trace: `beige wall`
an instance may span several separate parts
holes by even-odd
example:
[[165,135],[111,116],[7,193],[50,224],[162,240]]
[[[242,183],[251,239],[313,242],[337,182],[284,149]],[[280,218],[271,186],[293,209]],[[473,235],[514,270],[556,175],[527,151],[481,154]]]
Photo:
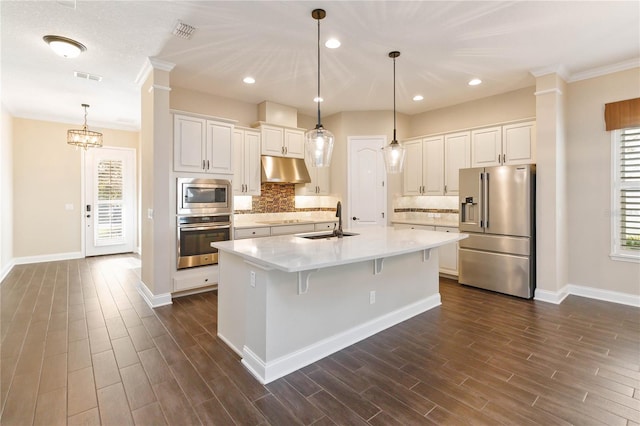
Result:
[[195,91],[178,87],[172,87],[170,95],[170,108],[177,110],[202,114],[211,116],[236,120],[238,126],[242,126],[249,127],[258,120],[258,105],[243,102],[218,96]]
[[500,123],[536,117],[536,111],[535,86],[514,91],[461,104],[414,115],[410,117],[408,132],[403,138],[427,135],[431,134],[449,132]]
[[[343,200],[343,204],[348,205],[347,192],[347,141],[349,136],[371,136],[386,135],[388,145],[393,137],[393,111],[364,111],[362,112],[344,112],[322,119],[324,127],[333,132],[336,139],[334,149],[331,167],[331,192]],[[393,210],[393,197],[401,192],[402,175],[389,175],[387,183],[387,218],[390,218]],[[409,117],[403,114],[397,114],[397,139],[401,140],[408,137],[407,130],[409,126]]]
[[13,147],[12,143],[13,137],[13,127],[12,118],[4,107],[4,105],[0,105],[1,109],[0,134],[0,280],[8,273],[12,264],[13,254]]
[[636,295],[640,295],[640,264],[610,260],[609,256],[611,243],[611,133],[604,130],[604,103],[640,97],[640,67],[625,71],[568,84],[567,147],[567,181],[569,248],[569,283]]
[[[35,257],[51,255],[62,256],[79,255],[82,247],[81,236],[81,162],[82,150],[66,145],[66,133],[68,129],[78,127],[78,123],[70,124],[13,118],[13,231],[14,235],[13,248],[13,258]],[[106,129],[99,129],[104,135],[105,146],[128,147],[138,149],[139,141],[139,133],[135,132]],[[65,204],[73,204],[73,210],[65,210]]]

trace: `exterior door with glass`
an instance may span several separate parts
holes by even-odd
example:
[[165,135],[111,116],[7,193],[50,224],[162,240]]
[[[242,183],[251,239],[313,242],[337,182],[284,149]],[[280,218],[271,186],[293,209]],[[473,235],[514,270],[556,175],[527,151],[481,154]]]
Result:
[[91,256],[132,252],[134,248],[135,234],[135,149],[104,147],[97,149],[90,149],[85,152],[85,202],[84,209],[85,221],[85,256]]

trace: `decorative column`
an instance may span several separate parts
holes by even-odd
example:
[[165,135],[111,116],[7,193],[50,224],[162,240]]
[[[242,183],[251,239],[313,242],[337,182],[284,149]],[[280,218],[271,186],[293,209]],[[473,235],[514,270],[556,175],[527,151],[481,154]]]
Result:
[[559,304],[567,294],[566,287],[568,283],[568,243],[566,177],[567,166],[566,161],[566,132],[565,125],[566,83],[556,72],[536,75],[536,120],[537,142],[536,208],[537,268],[536,266],[537,279],[535,299]]

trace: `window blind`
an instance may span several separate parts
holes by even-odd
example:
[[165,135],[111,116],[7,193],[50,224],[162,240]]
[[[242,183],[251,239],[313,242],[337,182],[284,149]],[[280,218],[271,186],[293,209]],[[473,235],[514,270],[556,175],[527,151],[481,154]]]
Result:
[[621,131],[619,167],[620,195],[620,248],[624,250],[636,250],[640,251],[640,127],[636,128],[625,129]]
[[95,241],[96,245],[104,245],[121,243],[124,239],[123,214],[123,171],[124,165],[121,160],[102,160],[98,162],[97,175],[97,208],[95,213],[97,221],[95,229]]

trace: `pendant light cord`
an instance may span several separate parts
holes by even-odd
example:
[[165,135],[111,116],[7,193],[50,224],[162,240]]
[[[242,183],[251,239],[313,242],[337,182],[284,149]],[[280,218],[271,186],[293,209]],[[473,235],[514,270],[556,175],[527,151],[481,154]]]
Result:
[[320,95],[320,19],[317,19],[318,30],[317,31],[318,34],[317,39],[317,82],[318,92],[317,96],[317,100],[318,120],[316,128],[322,128],[321,120],[320,105],[321,100]]
[[393,77],[394,81],[393,86],[393,101],[394,117],[394,121],[393,138],[392,143],[397,143],[396,136],[396,65],[395,67],[396,62],[396,58],[394,55],[393,60]]

